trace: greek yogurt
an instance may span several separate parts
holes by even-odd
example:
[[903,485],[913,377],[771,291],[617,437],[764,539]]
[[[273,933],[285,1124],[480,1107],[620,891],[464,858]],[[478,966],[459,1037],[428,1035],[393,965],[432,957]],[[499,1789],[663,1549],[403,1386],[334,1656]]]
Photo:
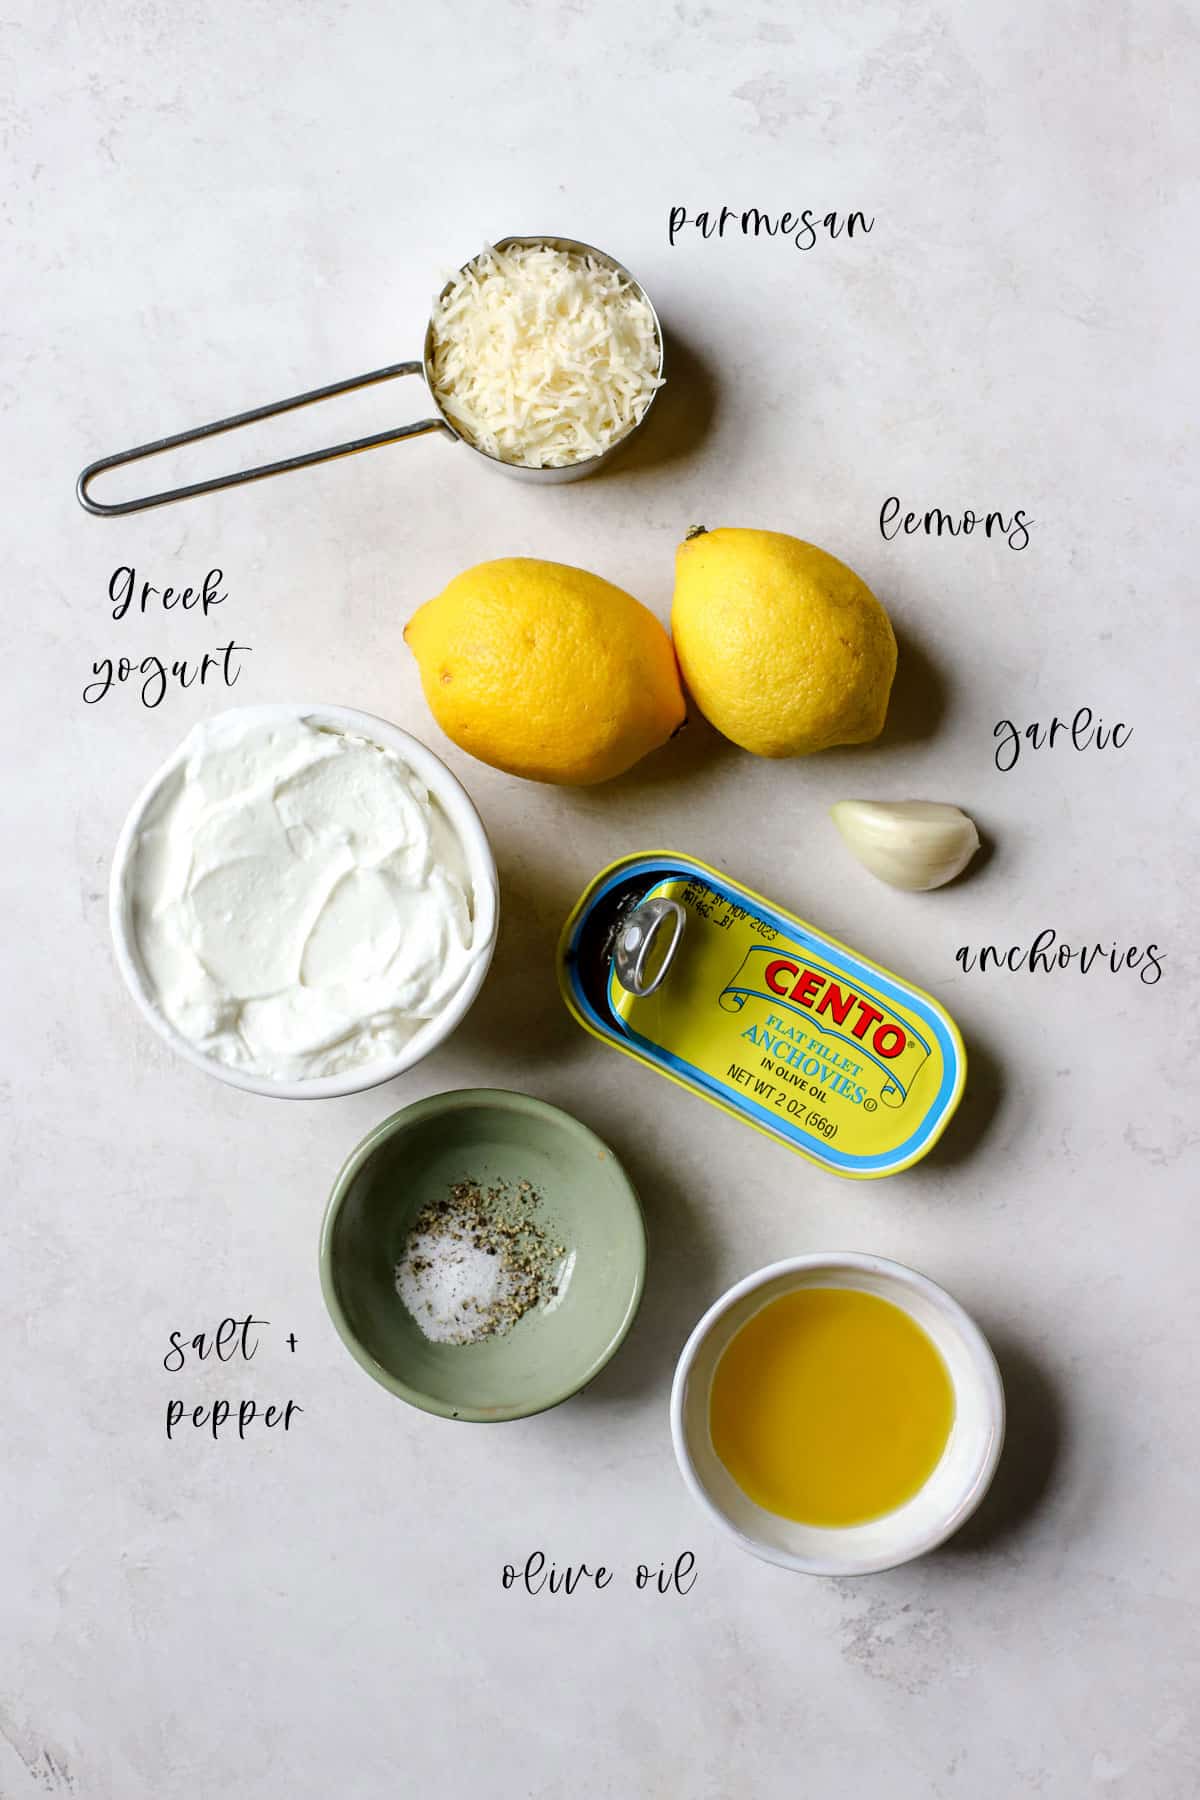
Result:
[[126,875],[133,937],[151,999],[168,1023],[202,1053],[252,1075],[290,1082],[323,1077],[395,1057],[423,1024],[441,1014],[490,950],[491,920],[476,922],[466,851],[449,819],[412,769],[389,747],[300,716],[248,717],[234,713],[197,726],[140,819]]

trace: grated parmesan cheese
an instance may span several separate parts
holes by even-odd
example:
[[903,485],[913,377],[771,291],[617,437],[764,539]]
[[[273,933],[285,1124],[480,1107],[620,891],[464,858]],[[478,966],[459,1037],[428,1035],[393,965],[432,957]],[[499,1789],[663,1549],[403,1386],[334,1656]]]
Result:
[[453,280],[433,312],[432,383],[436,398],[454,427],[475,447],[504,462],[535,468],[561,467],[597,456],[625,437],[640,421],[659,385],[660,346],[653,313],[638,287],[597,257],[527,243],[501,251],[489,246]]

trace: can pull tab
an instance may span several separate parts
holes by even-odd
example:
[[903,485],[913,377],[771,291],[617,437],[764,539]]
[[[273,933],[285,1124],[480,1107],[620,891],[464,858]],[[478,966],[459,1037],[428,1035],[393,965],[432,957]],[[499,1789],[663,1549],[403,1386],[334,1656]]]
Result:
[[619,929],[613,956],[614,969],[621,986],[634,997],[646,997],[663,982],[679,946],[686,922],[686,912],[679,902],[666,898],[655,898],[644,902],[629,914]]

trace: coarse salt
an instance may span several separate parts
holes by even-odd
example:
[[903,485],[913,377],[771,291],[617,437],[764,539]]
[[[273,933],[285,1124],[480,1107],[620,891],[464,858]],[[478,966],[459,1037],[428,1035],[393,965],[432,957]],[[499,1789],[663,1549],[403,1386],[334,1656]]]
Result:
[[494,1328],[494,1307],[513,1296],[514,1284],[498,1252],[478,1248],[466,1237],[422,1233],[409,1237],[404,1256],[396,1271],[396,1288],[405,1306],[427,1338],[435,1342],[468,1343],[490,1334]]

